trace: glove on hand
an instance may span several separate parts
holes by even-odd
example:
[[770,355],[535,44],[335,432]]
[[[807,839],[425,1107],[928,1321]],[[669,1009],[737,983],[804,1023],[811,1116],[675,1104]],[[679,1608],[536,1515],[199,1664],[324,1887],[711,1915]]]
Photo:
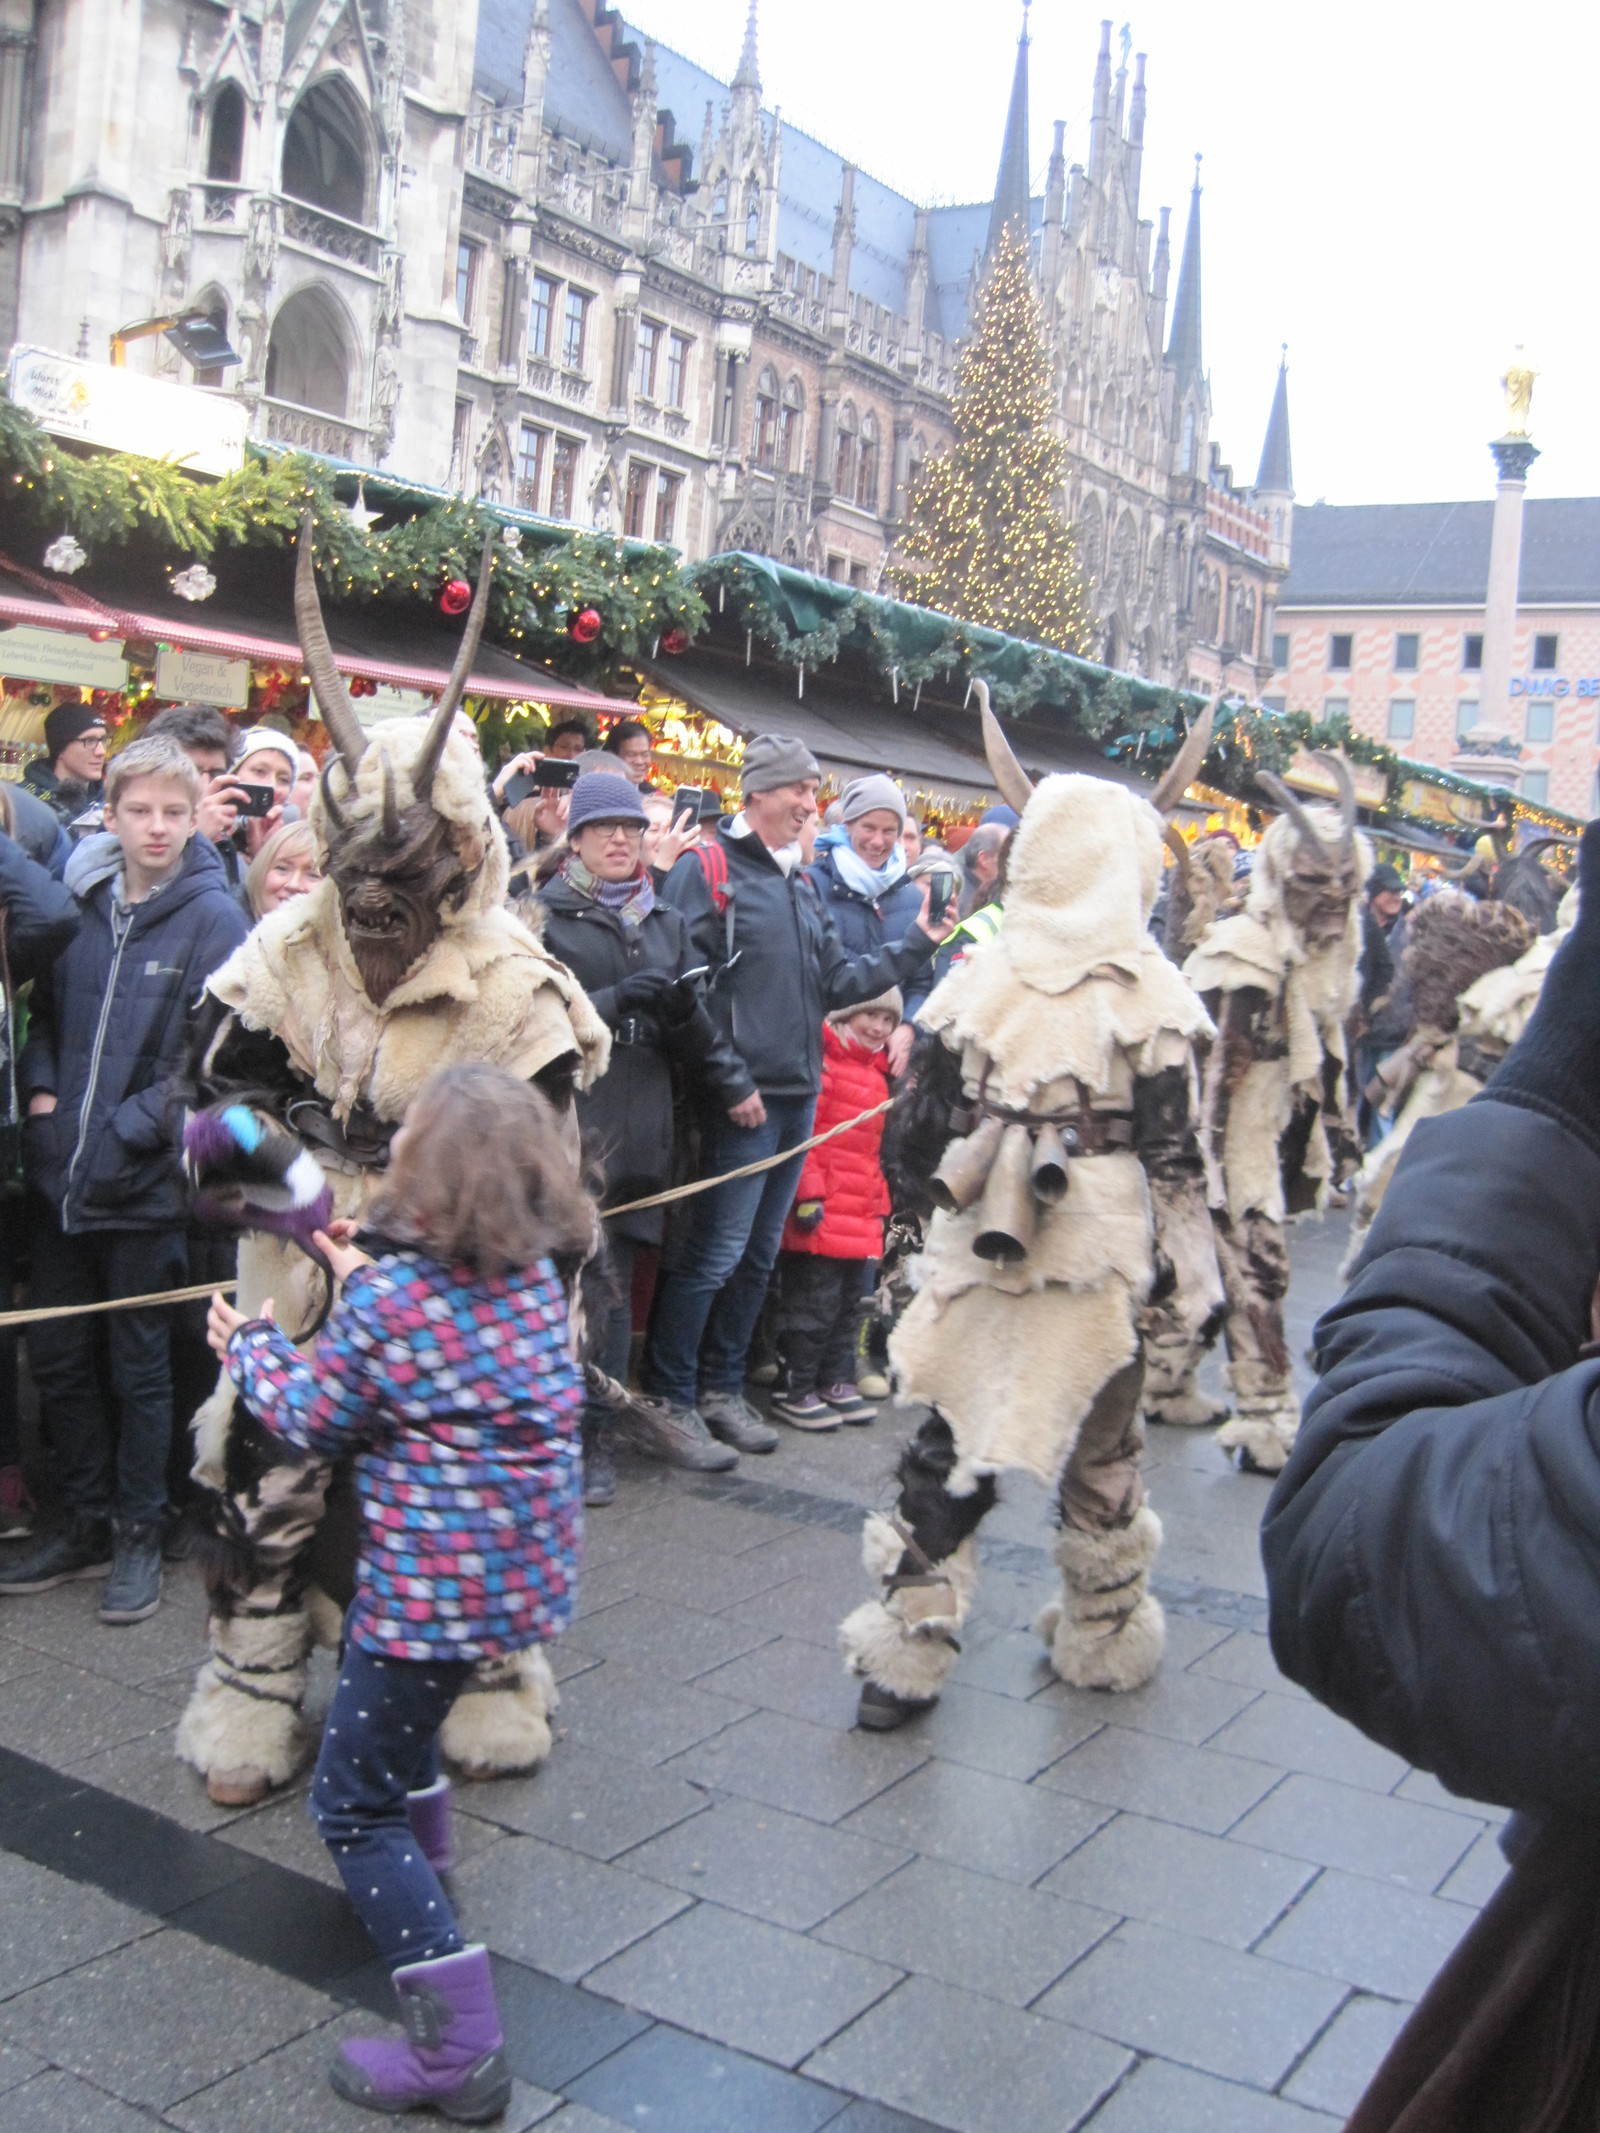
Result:
[[1561,1122],[1600,1152],[1600,821],[1594,821],[1583,832],[1579,857],[1579,916],[1547,971],[1538,1004],[1524,1033],[1487,1084],[1486,1095],[1539,1111]]
[[658,969],[634,971],[615,987],[615,999],[619,1010],[625,1012],[659,1012],[674,981],[668,973]]
[[819,1227],[824,1217],[825,1203],[820,1199],[808,1199],[796,1202],[791,1215],[796,1228],[804,1234],[811,1234]]

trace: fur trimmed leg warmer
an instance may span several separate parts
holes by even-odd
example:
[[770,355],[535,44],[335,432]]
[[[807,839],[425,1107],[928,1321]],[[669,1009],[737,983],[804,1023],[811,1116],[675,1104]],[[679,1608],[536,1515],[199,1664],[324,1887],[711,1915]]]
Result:
[[548,1757],[553,1743],[548,1717],[559,1704],[559,1693],[544,1651],[531,1646],[506,1658],[481,1662],[446,1719],[440,1735],[441,1752],[466,1780],[478,1780],[527,1773]]
[[898,1576],[906,1551],[904,1536],[889,1520],[874,1512],[867,1519],[863,1536],[863,1561],[869,1573],[881,1581],[885,1595],[857,1607],[840,1625],[839,1639],[848,1672],[910,1703],[925,1703],[937,1698],[960,1650],[959,1633],[969,1613],[976,1584],[976,1544],[970,1536],[927,1571]]
[[175,1753],[205,1777],[210,1798],[223,1805],[251,1805],[290,1781],[311,1755],[315,1740],[299,1709],[306,1687],[307,1657],[313,1639],[311,1618],[303,1606],[266,1615],[212,1616],[207,1626],[211,1655],[201,1668],[177,1732]]
[[1216,1441],[1225,1451],[1239,1450],[1244,1469],[1273,1474],[1282,1470],[1294,1445],[1299,1425],[1300,1405],[1287,1375],[1258,1363],[1241,1361],[1229,1365],[1228,1376],[1237,1397],[1235,1416],[1218,1431]]
[[1195,1381],[1197,1368],[1210,1342],[1198,1347],[1188,1339],[1173,1340],[1147,1339],[1144,1349],[1146,1372],[1143,1399],[1143,1412],[1148,1422],[1195,1428],[1214,1427],[1226,1419],[1230,1411],[1226,1403],[1199,1392]]
[[1158,1670],[1165,1643],[1165,1618],[1159,1603],[1148,1589],[1148,1574],[1162,1541],[1162,1524],[1148,1505],[1141,1505],[1128,1525],[1095,1533],[1068,1526],[1059,1536],[1054,1553],[1063,1578],[1063,1599],[1049,1603],[1036,1619],[1035,1629],[1050,1647],[1050,1660],[1057,1675],[1070,1686],[1124,1692],[1143,1686]]

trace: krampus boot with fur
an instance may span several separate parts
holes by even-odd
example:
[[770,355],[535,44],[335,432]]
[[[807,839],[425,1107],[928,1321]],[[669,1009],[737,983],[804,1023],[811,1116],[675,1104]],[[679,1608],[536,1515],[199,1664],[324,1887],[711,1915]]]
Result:
[[451,1801],[452,1789],[448,1777],[440,1776],[430,1786],[408,1793],[406,1803],[409,1826],[430,1867],[437,1876],[450,1872],[455,1862]]
[[213,1616],[207,1625],[211,1655],[201,1667],[176,1735],[176,1752],[205,1778],[209,1795],[216,1804],[236,1807],[256,1804],[272,1790],[287,1785],[310,1758],[315,1737],[301,1714],[312,1634],[310,1618],[303,1607],[259,1617],[241,1612],[225,1618]]
[[905,1537],[890,1520],[874,1513],[867,1518],[863,1539],[863,1557],[867,1570],[882,1582],[883,1596],[858,1606],[840,1625],[839,1638],[848,1671],[864,1680],[859,1722],[870,1730],[889,1730],[935,1703],[960,1651],[959,1632],[969,1613],[976,1581],[976,1548],[974,1539],[963,1540],[953,1554],[921,1571],[901,1571],[907,1552]]
[[1226,1402],[1198,1391],[1195,1374],[1203,1353],[1187,1340],[1168,1342],[1147,1337],[1143,1351],[1145,1366],[1142,1406],[1146,1421],[1188,1428],[1214,1427],[1226,1420],[1231,1412]]
[[549,1756],[553,1742],[548,1719],[560,1699],[545,1653],[537,1647],[530,1647],[501,1659],[480,1662],[446,1719],[439,1738],[442,1753],[464,1779],[479,1780],[529,1772]]
[[473,1945],[449,1956],[400,1968],[392,1974],[405,2032],[404,2038],[357,2040],[342,2045],[330,2069],[330,2082],[340,2097],[359,2106],[392,2114],[429,2107],[451,2121],[482,2125],[502,2116],[509,2102],[512,2084],[486,1948]]
[[1239,1362],[1229,1365],[1228,1374],[1236,1396],[1234,1417],[1218,1431],[1216,1443],[1226,1451],[1238,1451],[1241,1471],[1274,1474],[1282,1470],[1297,1437],[1301,1405],[1286,1377],[1259,1363]]
[[1094,1532],[1067,1526],[1059,1536],[1054,1553],[1063,1578],[1063,1599],[1047,1604],[1034,1626],[1049,1647],[1051,1663],[1058,1676],[1071,1686],[1125,1692],[1146,1684],[1158,1669],[1165,1645],[1165,1620],[1161,1606],[1148,1589],[1148,1574],[1163,1539],[1160,1521],[1147,1504],[1141,1506],[1127,1526]]

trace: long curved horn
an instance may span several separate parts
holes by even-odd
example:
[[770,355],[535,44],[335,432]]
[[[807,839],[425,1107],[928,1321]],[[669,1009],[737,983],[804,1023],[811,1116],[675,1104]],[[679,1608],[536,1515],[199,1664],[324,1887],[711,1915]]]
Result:
[[991,708],[989,689],[985,679],[974,677],[973,689],[979,700],[985,752],[993,781],[1004,802],[1021,814],[1025,810],[1034,788],[1011,748],[999,720]]
[[384,749],[381,756],[383,781],[382,817],[385,839],[391,846],[399,843],[400,825],[394,766],[388,751]]
[[1263,770],[1255,773],[1255,782],[1281,811],[1289,816],[1300,836],[1316,845],[1321,841],[1300,800],[1276,774]]
[[367,737],[336,666],[315,583],[311,513],[305,513],[300,526],[294,590],[294,611],[303,660],[310,676],[322,720],[352,778],[367,746]]
[[1163,841],[1173,856],[1182,885],[1187,890],[1191,881],[1192,865],[1188,844],[1174,823],[1168,821],[1163,828]]
[[[348,826],[347,819],[341,811],[333,796],[331,780],[334,763],[331,755],[324,763],[320,778],[320,788],[324,806],[330,821],[337,830],[344,831]],[[350,771],[349,775],[353,778],[354,773]]]
[[1312,760],[1322,763],[1328,770],[1337,787],[1337,801],[1341,818],[1343,849],[1348,852],[1352,845],[1357,821],[1357,800],[1353,778],[1348,764],[1342,754],[1326,751],[1316,751]]
[[460,648],[421,749],[411,769],[412,791],[418,801],[428,798],[453,718],[464,693],[483,636],[494,557],[494,533],[485,535],[477,586]]
[[1191,727],[1176,757],[1163,775],[1151,797],[1152,804],[1163,816],[1170,816],[1177,808],[1197,774],[1208,752],[1216,718],[1222,699],[1220,693]]

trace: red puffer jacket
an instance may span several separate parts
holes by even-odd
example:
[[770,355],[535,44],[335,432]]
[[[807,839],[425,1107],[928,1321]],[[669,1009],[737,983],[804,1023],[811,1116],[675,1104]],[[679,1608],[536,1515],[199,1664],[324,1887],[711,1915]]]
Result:
[[[822,1200],[825,1209],[820,1225],[809,1233],[799,1230],[791,1214],[782,1238],[783,1250],[847,1259],[878,1259],[883,1251],[883,1220],[892,1206],[878,1156],[886,1117],[882,1114],[810,1151],[795,1200]],[[868,1052],[827,1023],[823,1028],[823,1074],[814,1130],[820,1133],[884,1101],[890,1091],[884,1051]]]

